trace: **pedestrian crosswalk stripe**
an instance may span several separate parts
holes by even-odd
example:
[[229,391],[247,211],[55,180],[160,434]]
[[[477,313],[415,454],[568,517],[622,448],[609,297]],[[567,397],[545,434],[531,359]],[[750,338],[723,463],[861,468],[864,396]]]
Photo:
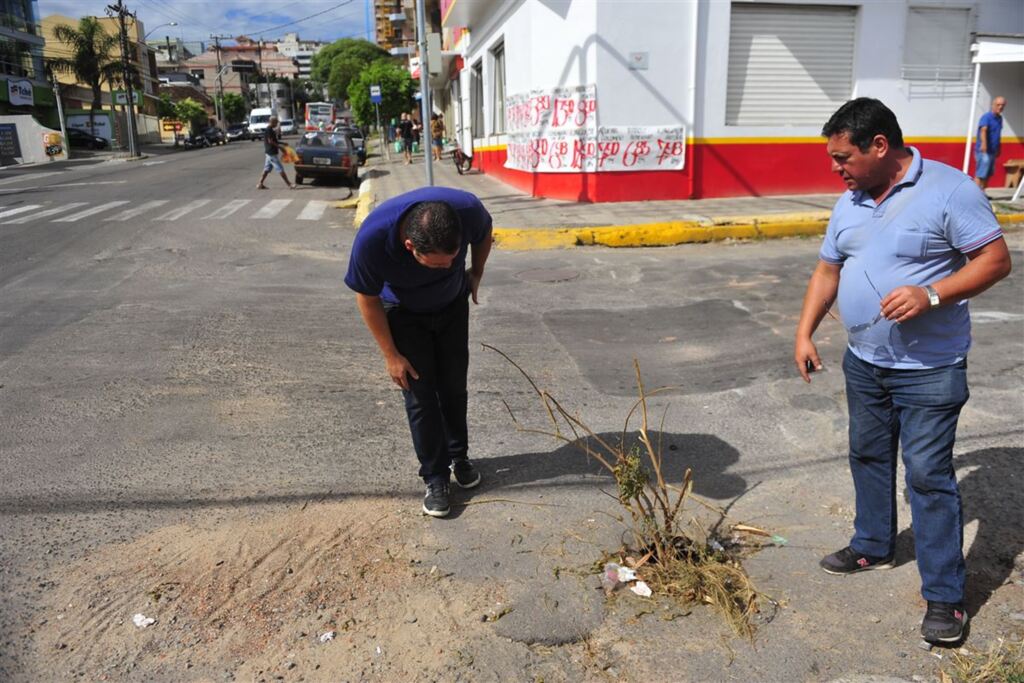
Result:
[[252,200],[244,199],[239,200],[233,200],[211,213],[203,217],[203,219],[221,219],[226,218],[249,203]]
[[299,215],[297,220],[317,220],[321,219],[328,205],[327,201],[317,200],[310,200]]
[[35,209],[40,207],[42,205],[25,205],[18,207],[6,210],[7,211],[0,211],[0,218],[11,216]]
[[252,219],[271,219],[278,215],[292,200],[288,199],[277,199],[269,201],[267,205],[251,216]]
[[126,200],[121,200],[102,204],[76,213],[71,215],[56,219],[52,222],[75,222],[83,218],[94,215],[115,207],[130,203]]
[[[322,220],[331,204],[325,200],[310,200],[305,202],[288,199],[273,199],[258,208],[254,206],[247,219],[242,219],[243,211],[252,203],[251,199],[218,200],[208,198],[194,200],[174,207],[164,213],[157,215],[157,211],[174,201],[165,199],[137,202],[122,200],[93,205],[89,202],[70,202],[59,205],[36,204],[16,205],[0,205],[0,225],[24,224],[50,217],[52,222],[70,223],[105,212],[110,214],[101,219],[110,222],[124,222],[135,219],[142,221],[175,221],[199,209],[214,202],[214,207],[209,207],[200,220],[221,220],[237,216],[237,220],[266,220],[281,217],[286,208],[294,203],[297,214],[290,214],[290,220],[311,221]],[[111,211],[118,207],[125,207],[120,211]]]
[[168,212],[156,218],[156,220],[167,221],[177,220],[192,211],[210,202],[210,199],[198,199]]
[[4,224],[23,224],[38,219],[43,218],[74,209],[78,207],[86,205],[86,202],[75,202],[56,207],[8,221],[4,221]]
[[154,209],[166,204],[169,200],[154,200],[142,204],[134,208],[128,209],[106,219],[108,221],[126,221]]

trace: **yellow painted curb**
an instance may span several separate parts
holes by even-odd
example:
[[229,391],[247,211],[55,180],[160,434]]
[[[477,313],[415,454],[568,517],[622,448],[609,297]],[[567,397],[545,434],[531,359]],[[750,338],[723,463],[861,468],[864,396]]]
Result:
[[370,212],[374,202],[372,190],[368,190],[361,192],[357,201],[355,214],[353,222],[355,228],[358,229]]
[[1024,223],[1024,213],[1004,213],[1002,214],[996,214],[997,219],[1001,226],[1002,225]]
[[357,196],[342,200],[332,202],[331,206],[334,208],[341,209],[355,208],[358,204],[361,197]]
[[614,247],[667,246],[679,244],[709,242],[730,239],[756,239],[801,236],[817,236],[823,234],[828,224],[827,216],[803,214],[788,214],[768,219],[741,217],[716,218],[709,224],[692,221],[677,221],[630,225],[575,228],[542,228],[536,229],[494,228],[495,243],[499,248],[510,250],[530,250],[564,248],[578,246],[598,245]]

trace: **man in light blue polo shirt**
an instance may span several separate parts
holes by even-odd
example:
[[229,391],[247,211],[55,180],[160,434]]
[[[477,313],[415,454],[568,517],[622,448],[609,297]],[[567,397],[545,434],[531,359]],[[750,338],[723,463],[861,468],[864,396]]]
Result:
[[859,98],[844,104],[822,128],[833,167],[849,188],[836,202],[813,276],[809,281],[796,333],[795,362],[805,382],[823,366],[811,336],[836,300],[850,341],[843,362],[849,413],[849,459],[856,495],[855,531],[849,546],[822,559],[821,566],[832,575],[892,567],[897,528],[895,482],[897,449],[902,444],[922,595],[929,605],[920,629],[928,642],[961,641],[967,618],[964,608],[965,571],[961,503],[952,460],[958,416],[967,399],[966,358],[970,343],[970,321],[967,301],[1010,273],[1010,257],[1001,230],[983,193],[967,176],[947,165],[923,159],[917,149],[905,147],[895,114],[877,99]]

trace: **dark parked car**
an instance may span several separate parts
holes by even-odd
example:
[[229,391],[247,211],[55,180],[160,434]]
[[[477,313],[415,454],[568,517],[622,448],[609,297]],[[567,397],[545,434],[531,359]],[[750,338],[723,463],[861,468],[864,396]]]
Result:
[[227,142],[227,137],[224,131],[220,128],[216,126],[210,126],[202,131],[201,135],[209,141],[211,145],[226,144]]
[[366,164],[366,152],[365,139],[362,132],[358,127],[343,125],[336,129],[346,134],[350,137],[356,150],[360,165]]
[[229,126],[226,133],[226,138],[228,142],[253,139],[254,136],[249,129],[247,124],[243,123],[236,123]]
[[304,134],[295,150],[299,158],[295,165],[296,175],[295,180],[296,184],[301,184],[305,178],[337,178],[354,188],[358,183],[358,158],[351,137],[338,131],[332,132],[313,132]]
[[109,147],[109,141],[105,139],[77,129],[71,128],[67,128],[67,141],[70,147],[78,147],[95,150],[105,149]]

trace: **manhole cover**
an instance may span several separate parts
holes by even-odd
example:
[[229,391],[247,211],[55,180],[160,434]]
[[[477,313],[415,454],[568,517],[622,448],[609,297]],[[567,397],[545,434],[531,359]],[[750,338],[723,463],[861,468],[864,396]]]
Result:
[[580,275],[577,271],[569,269],[531,269],[516,274],[515,277],[521,280],[529,282],[548,283],[552,283],[570,281],[577,279]]

